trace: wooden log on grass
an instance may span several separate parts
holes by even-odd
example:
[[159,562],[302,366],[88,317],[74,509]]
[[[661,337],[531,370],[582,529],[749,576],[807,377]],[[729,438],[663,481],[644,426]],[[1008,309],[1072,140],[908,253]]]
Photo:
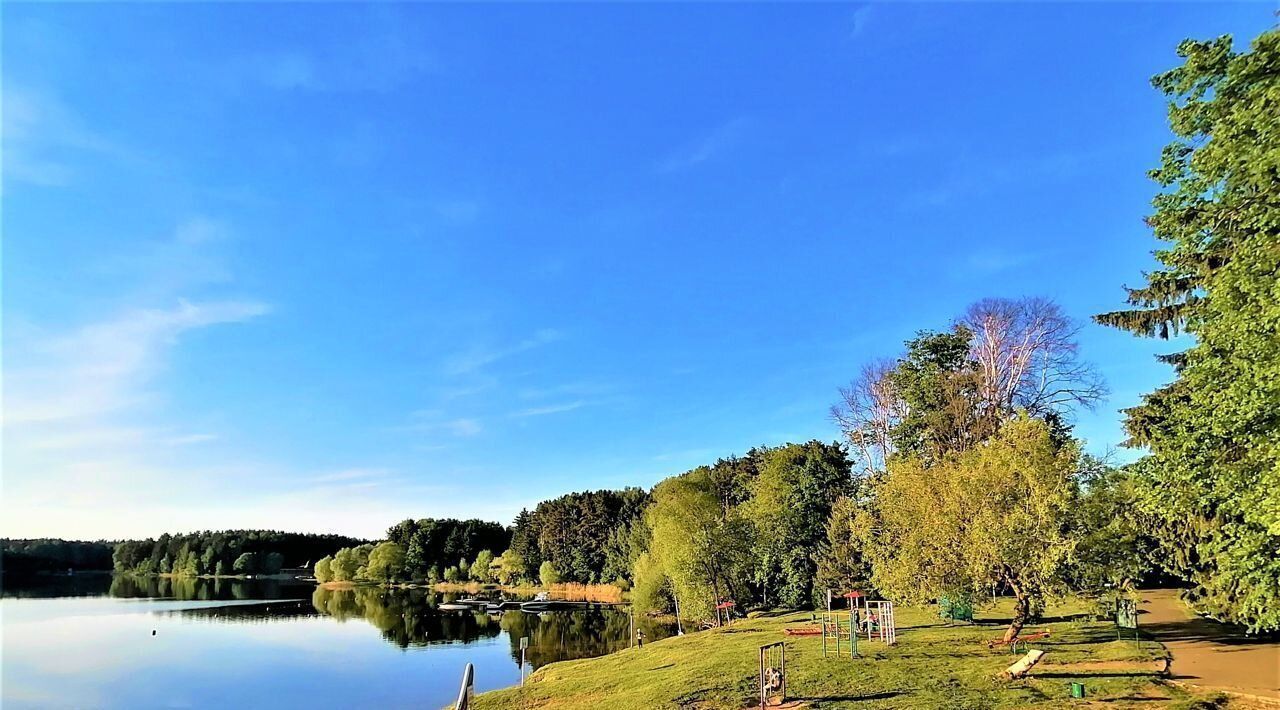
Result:
[[1007,668],[1001,676],[1007,679],[1015,679],[1024,677],[1033,666],[1036,665],[1046,652],[1038,649],[1033,649],[1028,651],[1026,655],[1018,661]]

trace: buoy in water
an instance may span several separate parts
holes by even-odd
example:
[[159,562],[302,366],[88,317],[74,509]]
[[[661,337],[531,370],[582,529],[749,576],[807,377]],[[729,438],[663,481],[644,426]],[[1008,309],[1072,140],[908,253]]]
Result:
[[151,633],[152,636],[156,636],[157,631],[154,628]]

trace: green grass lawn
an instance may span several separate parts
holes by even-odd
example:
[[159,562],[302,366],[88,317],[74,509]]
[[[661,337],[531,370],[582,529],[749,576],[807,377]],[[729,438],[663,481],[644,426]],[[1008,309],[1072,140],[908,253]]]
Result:
[[988,650],[985,642],[1002,634],[1000,619],[1008,619],[1010,609],[999,605],[979,615],[975,624],[945,624],[932,608],[898,610],[898,644],[892,647],[862,640],[858,659],[823,657],[821,637],[785,637],[781,628],[808,623],[810,612],[785,613],[735,621],[732,627],[667,639],[603,657],[550,664],[531,675],[527,686],[482,694],[476,698],[476,708],[745,708],[755,703],[759,646],[781,640],[787,642],[788,698],[816,708],[994,708],[1082,704],[1070,699],[1070,682],[1084,683],[1088,701],[1106,701],[1108,708],[1164,701],[1174,705],[1193,702],[1184,692],[1158,683],[1158,661],[1164,658],[1164,648],[1148,640],[1138,649],[1132,640],[1118,642],[1111,622],[1094,622],[1076,616],[1084,608],[1071,604],[1048,609],[1044,623],[1032,625],[1027,631],[1051,628],[1052,638],[1032,645],[1048,652],[1029,680],[1001,681],[997,675],[1017,658],[1006,650]]

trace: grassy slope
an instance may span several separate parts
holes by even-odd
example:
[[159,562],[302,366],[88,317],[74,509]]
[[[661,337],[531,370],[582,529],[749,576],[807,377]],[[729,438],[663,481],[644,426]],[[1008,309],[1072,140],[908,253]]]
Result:
[[[1068,705],[1070,682],[1084,682],[1089,698],[1131,701],[1181,697],[1181,692],[1158,685],[1152,661],[1163,657],[1164,649],[1148,640],[1139,652],[1132,641],[1117,641],[1110,622],[1069,621],[1064,617],[1081,609],[1069,606],[1049,609],[1047,622],[1031,629],[1052,628],[1052,640],[1035,645],[1049,652],[1029,680],[1008,682],[996,678],[1015,658],[1009,652],[988,650],[984,642],[1000,635],[998,619],[1009,611],[1001,606],[979,616],[977,624],[947,625],[930,609],[899,609],[899,642],[894,648],[863,640],[859,660],[822,658],[820,637],[784,637],[780,629],[809,622],[808,611],[736,621],[732,628],[714,630],[656,642],[600,658],[556,663],[534,672],[527,687],[485,693],[476,698],[475,708],[742,708],[752,704],[755,692],[758,645],[786,639],[789,696],[822,708],[989,708]],[[1091,663],[1089,668],[1061,667],[1074,663]]]

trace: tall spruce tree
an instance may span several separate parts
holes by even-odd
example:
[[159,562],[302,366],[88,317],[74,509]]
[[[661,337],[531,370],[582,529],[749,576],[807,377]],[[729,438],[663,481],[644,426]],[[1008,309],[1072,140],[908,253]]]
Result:
[[1175,381],[1147,395],[1141,405],[1129,410],[1126,424],[1131,443],[1148,447],[1151,454],[1136,464],[1143,507],[1163,522],[1160,532],[1170,570],[1193,582],[1199,602],[1209,611],[1257,630],[1280,629],[1280,31],[1273,29],[1255,39],[1249,52],[1235,52],[1230,35],[1207,41],[1184,41],[1177,50],[1184,64],[1153,79],[1154,86],[1169,97],[1169,120],[1175,140],[1164,148],[1160,166],[1149,173],[1161,187],[1148,222],[1155,236],[1167,244],[1154,253],[1160,264],[1141,287],[1127,290],[1130,309],[1098,315],[1096,321],[1144,336],[1166,338],[1185,332],[1195,340],[1187,350],[1161,358],[1175,367]]

